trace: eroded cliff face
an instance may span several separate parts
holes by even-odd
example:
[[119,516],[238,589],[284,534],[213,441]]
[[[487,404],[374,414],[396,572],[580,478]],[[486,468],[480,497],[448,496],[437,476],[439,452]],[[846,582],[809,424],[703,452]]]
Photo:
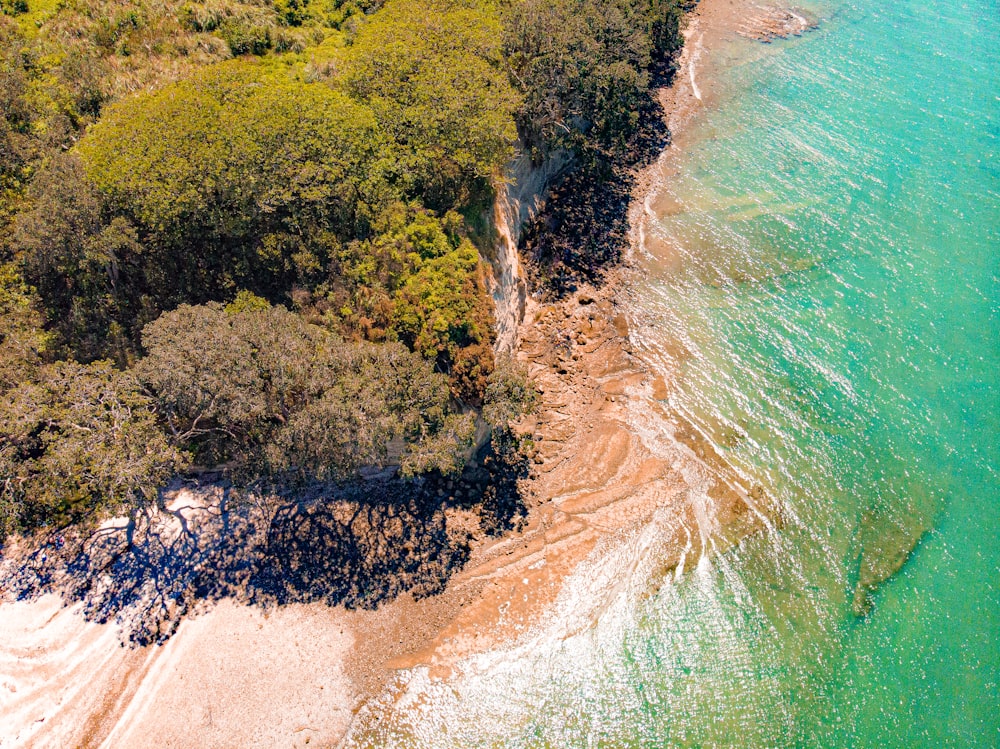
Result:
[[571,156],[563,151],[553,154],[539,165],[534,165],[526,154],[521,153],[508,165],[505,183],[497,186],[491,221],[495,238],[489,262],[489,290],[494,301],[497,333],[496,349],[498,353],[511,353],[516,346],[519,326],[524,316],[528,290],[526,279],[518,253],[518,246],[523,228],[543,207],[551,184],[569,164]]

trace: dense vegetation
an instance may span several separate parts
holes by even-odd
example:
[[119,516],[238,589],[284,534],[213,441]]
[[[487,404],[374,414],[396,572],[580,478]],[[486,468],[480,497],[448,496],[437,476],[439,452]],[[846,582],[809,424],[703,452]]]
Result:
[[652,70],[680,46],[677,0],[214,0],[210,2],[87,0],[1,0],[0,33],[0,535],[41,523],[78,521],[151,504],[168,477],[195,467],[223,466],[240,485],[342,479],[364,465],[395,463],[405,475],[462,470],[480,408],[500,433],[531,397],[522,372],[493,360],[492,308],[479,251],[491,240],[482,220],[495,183],[519,143],[539,159],[557,148],[611,159],[634,139]]

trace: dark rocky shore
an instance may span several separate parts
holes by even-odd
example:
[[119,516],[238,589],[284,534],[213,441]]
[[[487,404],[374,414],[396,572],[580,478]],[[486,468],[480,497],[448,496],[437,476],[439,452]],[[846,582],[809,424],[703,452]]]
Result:
[[675,72],[671,62],[653,71],[650,85],[641,102],[636,130],[628,142],[611,148],[585,147],[578,156],[574,165],[552,189],[546,205],[524,231],[520,249],[536,291],[546,298],[561,299],[585,284],[600,286],[608,271],[620,263],[628,246],[629,223],[628,210],[634,198],[639,173],[654,162],[669,144],[670,135],[657,93],[662,87],[669,86]]

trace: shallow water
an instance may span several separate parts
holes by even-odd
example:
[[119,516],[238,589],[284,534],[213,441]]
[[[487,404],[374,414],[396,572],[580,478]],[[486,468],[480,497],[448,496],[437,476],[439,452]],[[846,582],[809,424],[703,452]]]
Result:
[[[989,747],[1000,745],[1000,383],[1000,10],[994,0],[933,4],[908,0],[836,0],[813,8],[823,23],[812,34],[767,46],[735,38],[718,55],[718,104],[687,132],[684,150],[671,160],[641,284],[633,292],[634,341],[645,358],[670,377],[668,403],[706,433],[747,482],[760,483],[779,506],[780,525],[727,551],[704,558],[666,585],[657,586],[657,544],[673,521],[665,515],[631,538],[610,540],[575,578],[548,625],[516,651],[484,655],[452,682],[438,683],[415,671],[394,707],[371,705],[347,745],[530,747],[786,746]],[[650,444],[669,443],[669,434],[639,404],[634,423]]]

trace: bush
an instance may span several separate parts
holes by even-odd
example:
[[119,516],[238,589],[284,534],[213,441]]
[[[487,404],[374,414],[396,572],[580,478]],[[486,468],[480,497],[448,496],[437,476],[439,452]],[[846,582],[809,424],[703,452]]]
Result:
[[480,404],[485,378],[492,369],[492,303],[486,292],[478,253],[467,239],[456,250],[424,262],[396,293],[394,324],[401,339],[426,358],[436,361],[441,369],[451,374],[454,394],[466,403]]
[[251,55],[265,55],[272,45],[271,33],[269,27],[254,25],[240,18],[228,18],[219,27],[219,36],[226,42],[234,56]]

